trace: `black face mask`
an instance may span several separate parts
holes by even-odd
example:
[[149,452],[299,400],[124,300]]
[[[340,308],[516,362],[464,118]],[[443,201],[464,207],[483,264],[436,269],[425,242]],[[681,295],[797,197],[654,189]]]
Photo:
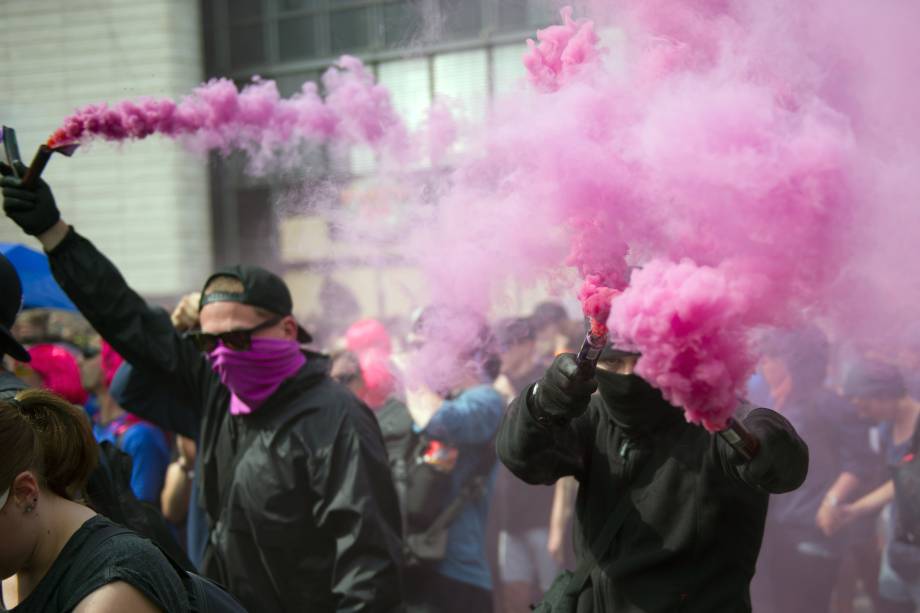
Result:
[[681,412],[665,400],[660,391],[635,374],[625,375],[598,369],[595,375],[598,385],[598,390],[609,412],[617,424],[628,429],[648,429],[655,426],[664,419],[679,416]]

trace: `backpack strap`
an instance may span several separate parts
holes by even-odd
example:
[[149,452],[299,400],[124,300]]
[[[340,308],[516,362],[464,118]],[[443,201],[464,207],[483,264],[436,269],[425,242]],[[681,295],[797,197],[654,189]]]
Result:
[[[591,547],[587,550],[584,558],[575,569],[572,579],[567,585],[566,592],[571,595],[577,595],[581,593],[591,574],[612,544],[631,508],[627,486],[617,500],[606,522],[599,535],[595,538]],[[630,481],[630,484],[634,482],[653,466],[652,458],[647,458],[646,462]]]
[[625,491],[615,505],[602,530],[590,549],[587,556],[579,563],[575,570],[572,578],[567,587],[566,592],[572,595],[580,594],[592,572],[611,544],[622,525],[629,511],[628,501],[629,497]]
[[497,459],[495,448],[495,437],[488,441],[478,463],[473,471],[464,482],[458,493],[434,520],[430,526],[423,532],[424,537],[429,537],[449,527],[460,513],[467,502],[476,501],[485,494],[489,474]]

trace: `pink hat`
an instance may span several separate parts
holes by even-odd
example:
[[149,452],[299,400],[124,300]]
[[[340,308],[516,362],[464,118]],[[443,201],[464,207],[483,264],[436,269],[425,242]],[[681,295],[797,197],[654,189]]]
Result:
[[32,359],[28,365],[41,379],[45,388],[61,396],[71,403],[82,405],[87,401],[88,396],[82,384],[79,366],[75,357],[63,347],[52,344],[37,344],[27,349]]
[[112,381],[118,369],[124,361],[122,357],[105,341],[103,340],[101,344],[101,366],[106,387],[110,387]]
[[396,382],[391,366],[388,354],[376,349],[370,349],[359,355],[359,362],[361,374],[364,383],[364,387],[358,395],[370,408],[375,410],[381,407],[394,390]]
[[388,355],[392,352],[391,339],[385,327],[376,319],[367,318],[356,322],[349,327],[345,335],[346,346],[349,351],[359,355],[368,350],[378,350]]

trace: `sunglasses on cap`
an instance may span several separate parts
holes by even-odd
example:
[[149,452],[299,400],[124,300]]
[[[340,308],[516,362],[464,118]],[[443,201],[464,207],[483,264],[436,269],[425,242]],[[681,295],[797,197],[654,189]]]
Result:
[[271,327],[283,320],[285,316],[276,316],[252,328],[239,330],[233,330],[217,334],[206,333],[199,331],[187,333],[187,337],[191,338],[202,352],[209,353],[215,350],[221,344],[229,349],[236,351],[245,351],[250,349],[252,345],[252,334]]

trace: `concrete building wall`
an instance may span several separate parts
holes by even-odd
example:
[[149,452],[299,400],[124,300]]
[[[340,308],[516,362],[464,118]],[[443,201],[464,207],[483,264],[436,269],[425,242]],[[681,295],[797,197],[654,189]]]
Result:
[[[203,79],[203,66],[199,2],[190,0],[0,0],[0,121],[17,129],[21,153],[26,160],[68,114],[81,105],[142,96],[182,96]],[[64,217],[113,260],[136,290],[149,297],[172,296],[198,287],[212,267],[211,225],[206,161],[199,155],[186,153],[178,143],[154,136],[146,141],[117,145],[101,142],[82,147],[71,159],[54,158],[45,173]],[[38,243],[24,236],[6,217],[0,217],[0,241]]]

